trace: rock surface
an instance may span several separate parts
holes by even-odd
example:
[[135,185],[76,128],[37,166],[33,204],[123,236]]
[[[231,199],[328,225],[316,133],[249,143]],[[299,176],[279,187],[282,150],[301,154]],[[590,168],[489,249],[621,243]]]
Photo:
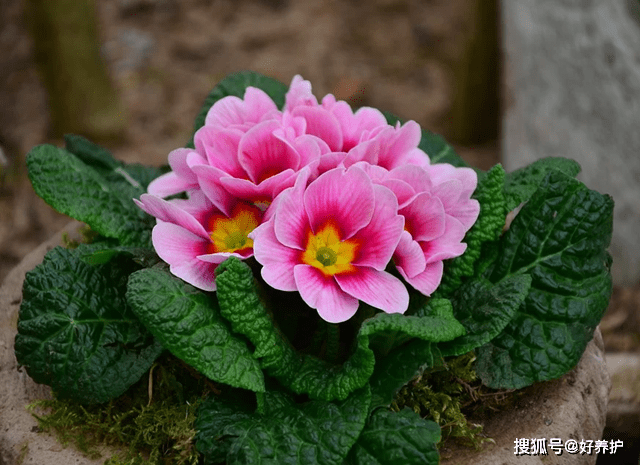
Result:
[[[520,401],[515,410],[504,412],[486,422],[485,433],[497,442],[478,455],[467,449],[444,451],[456,459],[444,460],[443,464],[501,465],[514,463],[513,442],[516,437],[549,437],[599,439],[604,427],[610,383],[609,375],[604,364],[602,339],[598,330],[593,341],[589,345],[577,367],[561,379],[532,386],[528,395]],[[0,465],[36,464],[59,465],[87,465],[100,463],[104,460],[90,460],[72,448],[65,449],[51,436],[39,433],[36,421],[25,408],[31,401],[50,397],[50,390],[45,386],[35,384],[24,371],[17,369],[13,348],[23,279],[26,273],[40,263],[48,250],[61,243],[63,234],[59,233],[31,253],[8,275],[0,289],[0,375],[2,379],[0,394]],[[569,456],[556,457],[552,455],[544,462],[538,457],[518,457],[517,463],[522,465],[543,463],[548,464],[595,463],[595,457]],[[80,223],[72,222],[64,229],[72,235]]]
[[640,4],[635,0],[624,0],[612,2],[589,0],[515,0],[502,2],[504,61],[504,79],[503,160],[507,173],[543,157],[562,156],[574,159],[580,163],[583,170],[579,178],[592,189],[612,195],[615,201],[614,226],[612,245],[614,283],[622,286],[636,284],[640,278],[640,159],[640,98]]
[[600,331],[597,328],[594,338],[587,347],[578,365],[571,371],[559,379],[537,384],[527,388],[527,393],[517,401],[515,408],[492,415],[488,420],[481,422],[484,426],[483,433],[494,440],[496,444],[488,444],[480,453],[470,449],[454,446],[442,451],[441,465],[508,465],[517,463],[519,465],[576,465],[595,464],[597,459],[596,455],[569,454],[565,451],[558,455],[547,447],[547,456],[515,455],[514,441],[519,438],[534,438],[541,439],[560,438],[563,442],[569,439],[580,440],[600,440],[605,426],[607,410],[608,396],[611,386],[611,381],[604,359],[604,345]]

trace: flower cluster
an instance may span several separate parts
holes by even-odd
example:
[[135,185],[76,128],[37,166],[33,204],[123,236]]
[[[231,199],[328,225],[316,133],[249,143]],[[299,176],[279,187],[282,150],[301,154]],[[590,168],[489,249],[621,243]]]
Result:
[[[354,315],[359,300],[389,313],[403,313],[408,307],[409,293],[402,281],[386,270],[391,261],[407,284],[429,296],[441,282],[444,260],[461,255],[466,247],[462,240],[479,215],[479,203],[470,198],[478,182],[474,170],[443,164],[431,165],[428,156],[419,147],[421,128],[413,121],[391,127],[379,110],[365,107],[353,112],[349,105],[329,94],[319,103],[312,94],[310,82],[294,76],[281,111],[263,90],[248,86],[243,99],[231,95],[219,100],[209,109],[204,126],[194,134],[194,149],[180,148],[168,154],[171,171],[152,182],[136,204],[158,219],[151,235],[157,254],[170,265],[170,272],[202,290],[215,291],[214,271],[217,265],[232,255],[242,259],[252,256],[261,264],[264,282],[279,290],[299,292],[303,300],[328,322],[342,322]],[[187,198],[163,199],[186,191]]]

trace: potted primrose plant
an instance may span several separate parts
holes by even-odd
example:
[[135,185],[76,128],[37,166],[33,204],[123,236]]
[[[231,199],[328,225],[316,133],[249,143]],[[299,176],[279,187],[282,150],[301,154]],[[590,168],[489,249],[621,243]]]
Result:
[[[442,138],[373,108],[352,109],[329,94],[318,103],[309,82],[296,75],[289,86],[259,74],[244,72],[228,76],[212,90],[196,120],[192,141],[169,154],[169,167],[156,168],[118,162],[105,150],[78,136],[65,136],[65,147],[38,145],[27,156],[29,176],[36,192],[54,208],[90,226],[91,241],[51,250],[25,278],[15,340],[15,358],[35,382],[49,385],[58,399],[88,408],[111,405],[143,382],[149,403],[158,399],[159,371],[185,406],[194,389],[202,394],[192,414],[191,463],[438,463],[441,427],[434,419],[398,404],[398,393],[412,388],[418,375],[443,372],[461,357],[486,388],[515,390],[563,376],[577,365],[607,306],[611,291],[609,244],[612,227],[613,200],[577,182],[578,164],[565,158],[547,158],[507,175],[499,164],[486,172],[468,167]],[[507,214],[516,211],[515,219],[507,226]]]

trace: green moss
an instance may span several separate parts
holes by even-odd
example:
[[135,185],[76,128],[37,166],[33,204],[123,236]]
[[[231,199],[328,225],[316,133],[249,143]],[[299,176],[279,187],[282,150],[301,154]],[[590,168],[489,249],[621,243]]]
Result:
[[36,401],[28,407],[38,421],[41,430],[54,433],[63,445],[71,444],[88,457],[94,459],[102,457],[103,446],[110,446],[121,452],[103,462],[108,465],[165,464],[192,465],[198,464],[198,454],[192,441],[195,434],[194,425],[196,409],[209,392],[218,390],[209,381],[193,372],[181,362],[170,356],[163,356],[151,369],[148,376],[135,385],[123,396],[106,404],[90,406],[84,406],[71,402],[57,399]]
[[28,441],[25,441],[22,445],[20,449],[20,453],[16,461],[16,465],[22,465],[24,462],[29,451],[29,445]]
[[473,368],[473,364],[476,358],[473,352],[447,360],[444,366],[429,370],[410,382],[399,391],[391,405],[391,410],[398,411],[406,407],[410,408],[423,417],[433,420],[442,427],[442,440],[439,447],[448,440],[453,438],[479,450],[483,443],[493,441],[482,435],[482,426],[473,423],[467,419],[484,409],[499,409],[507,405],[509,392],[501,391],[494,391],[482,386]]

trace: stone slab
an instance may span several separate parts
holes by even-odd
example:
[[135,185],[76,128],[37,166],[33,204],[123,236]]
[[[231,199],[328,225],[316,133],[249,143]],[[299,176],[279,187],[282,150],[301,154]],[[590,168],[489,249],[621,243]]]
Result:
[[636,284],[640,277],[640,153],[640,3],[636,0],[603,1],[599,0],[510,0],[501,2],[502,24],[502,41],[504,50],[502,148],[503,162],[508,172],[547,156],[563,156],[578,160],[583,170],[578,178],[592,189],[612,195],[615,201],[612,247],[614,283],[623,286]]

